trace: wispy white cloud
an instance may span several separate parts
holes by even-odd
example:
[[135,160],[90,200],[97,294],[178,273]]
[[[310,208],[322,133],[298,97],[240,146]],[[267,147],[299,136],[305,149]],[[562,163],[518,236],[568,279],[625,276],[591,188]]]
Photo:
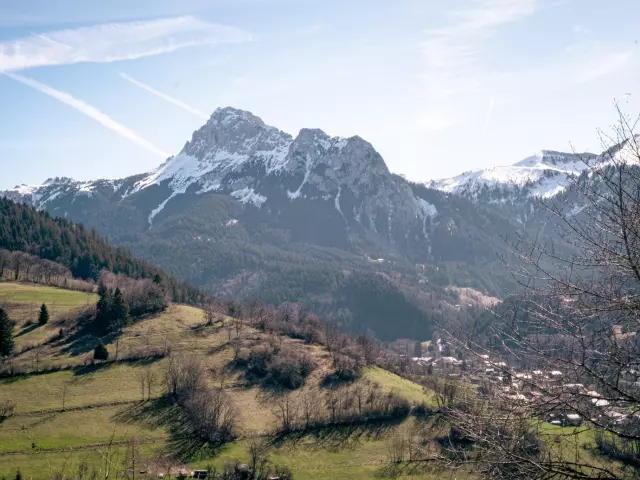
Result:
[[129,140],[150,152],[163,158],[171,156],[140,136],[134,131],[111,118],[106,114],[95,107],[77,98],[66,92],[60,91],[38,81],[16,73],[4,72],[5,75],[19,82],[56,99],[66,104],[87,116],[96,121],[106,128]]
[[493,110],[495,102],[495,95],[492,95],[490,99],[486,117],[485,120],[483,131],[486,132],[489,126],[493,112]]
[[464,112],[452,107],[456,102],[452,100],[454,96],[472,91],[490,75],[483,65],[484,56],[483,51],[484,43],[494,35],[499,28],[507,24],[518,21],[535,13],[539,5],[538,0],[475,0],[467,8],[452,12],[452,22],[447,26],[426,31],[427,39],[422,45],[422,51],[426,68],[420,77],[423,85],[426,109],[420,116],[419,122],[428,130],[439,130],[455,126],[463,120]]
[[592,52],[589,57],[584,58],[582,67],[576,70],[575,79],[577,83],[583,83],[590,82],[623,70],[632,60],[634,52],[633,50],[627,50],[625,51],[597,52]]
[[203,21],[193,16],[181,16],[156,20],[103,24],[86,27],[48,32],[43,34],[36,34],[10,41],[0,42],[0,72],[24,70],[28,68],[89,62],[105,63],[133,59],[170,52],[192,46],[247,42],[251,40],[251,34],[236,27],[215,24]]
[[121,77],[131,83],[163,99],[207,121],[209,117],[204,113],[193,107],[169,95],[159,91],[150,86],[143,83],[124,73],[120,73]]

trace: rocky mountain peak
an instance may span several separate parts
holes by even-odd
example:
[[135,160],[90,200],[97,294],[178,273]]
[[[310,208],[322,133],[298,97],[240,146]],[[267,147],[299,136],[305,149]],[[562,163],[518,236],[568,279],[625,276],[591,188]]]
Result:
[[[272,215],[288,225],[288,216],[307,209],[311,212],[325,212],[334,222],[334,238],[376,238],[375,242],[404,244],[410,238],[425,238],[428,219],[437,215],[435,207],[416,198],[407,182],[393,177],[381,156],[370,143],[357,136],[348,138],[334,137],[317,128],[303,128],[295,137],[263,122],[260,118],[247,111],[228,107],[217,109],[203,126],[195,131],[180,153],[171,157],[152,172],[116,181],[102,182],[70,182],[68,186],[23,188],[19,193],[20,198],[28,198],[42,206],[63,212],[77,208],[90,208],[85,200],[95,197],[99,201],[119,203],[125,200],[135,203],[140,199],[144,207],[140,210],[152,227],[167,206],[178,196],[180,205],[196,200],[210,191],[229,196],[241,203],[261,210],[263,215]],[[291,223],[288,228],[298,229]]]
[[43,185],[67,185],[75,183],[75,180],[69,177],[51,177],[53,178],[48,178],[44,183]]
[[267,125],[258,117],[249,112],[229,107],[215,110],[207,123],[195,132],[190,140],[182,150],[181,155],[189,155],[207,163],[226,165],[231,160],[234,165],[255,155],[264,157],[271,168],[281,168],[282,165],[274,164],[272,157],[282,158],[292,141],[291,136],[273,127]]
[[248,111],[243,110],[231,107],[225,107],[223,108],[217,108],[211,116],[208,123],[214,123],[222,125],[228,128],[232,128],[239,123],[244,124],[265,125],[262,119]]

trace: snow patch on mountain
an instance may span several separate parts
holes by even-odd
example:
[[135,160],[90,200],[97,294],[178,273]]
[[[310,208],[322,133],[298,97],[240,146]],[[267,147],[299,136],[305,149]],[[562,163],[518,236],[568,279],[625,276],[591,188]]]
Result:
[[250,203],[259,208],[268,198],[255,192],[253,188],[244,187],[245,188],[231,192],[231,196],[237,199],[244,204]]
[[[427,221],[436,217],[438,214],[437,208],[432,204],[421,198],[417,197],[418,205],[423,216],[422,229],[424,237],[428,239]],[[429,252],[431,247],[429,246]]]
[[170,181],[170,186],[175,190],[182,189],[186,190],[190,184],[196,181],[208,171],[206,167],[213,167],[201,163],[197,158],[182,153],[178,155],[170,158],[153,172],[135,184],[132,194],[136,192],[154,185],[158,185],[164,181]]
[[33,195],[38,189],[42,188],[43,185],[29,185],[21,184],[23,185],[18,185],[14,187],[11,191],[17,194],[22,195]]
[[[90,183],[86,183],[78,185],[78,189],[76,193],[76,195],[80,194],[85,195],[89,197],[92,197],[94,193],[95,186],[94,184],[89,182]],[[49,201],[51,200],[50,198]]]
[[426,217],[435,218],[438,214],[437,208],[432,204],[421,198],[417,198],[418,202],[419,205],[423,213]]
[[156,208],[152,210],[148,217],[148,222],[150,226],[153,224],[153,220],[165,207],[169,201],[182,192],[174,192],[166,199]]
[[339,212],[342,217],[344,218],[344,215],[341,208],[340,203],[340,196],[343,188],[339,187],[338,192],[335,197],[334,202],[335,209]]
[[296,199],[300,197],[302,189],[307,182],[311,173],[312,162],[310,157],[307,154],[305,160],[305,173],[302,182],[298,188],[295,192],[287,191],[287,195],[291,200]]

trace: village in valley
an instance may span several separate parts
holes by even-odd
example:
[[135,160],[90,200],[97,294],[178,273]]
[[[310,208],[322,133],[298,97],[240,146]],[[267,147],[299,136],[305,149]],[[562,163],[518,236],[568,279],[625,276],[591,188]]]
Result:
[[[484,353],[471,354],[462,359],[454,356],[454,345],[436,336],[435,340],[416,345],[416,352],[422,355],[404,355],[410,371],[419,375],[428,377],[433,376],[460,381],[474,386],[479,395],[493,395],[515,408],[538,408],[544,412],[540,417],[552,425],[580,427],[586,421],[606,426],[621,426],[640,425],[640,413],[631,411],[627,402],[612,393],[599,392],[592,386],[576,382],[572,375],[558,367],[554,369],[518,369],[501,358]],[[640,390],[640,372],[629,368],[619,381],[629,385],[637,385]],[[635,332],[623,333],[619,326],[614,326],[612,336],[617,342],[626,342],[635,338]],[[582,399],[581,406],[577,408],[574,400],[570,403],[565,399],[578,397]],[[409,347],[401,341],[397,341],[395,347],[397,351],[403,348],[407,351]],[[426,347],[426,353],[422,354],[422,348]]]

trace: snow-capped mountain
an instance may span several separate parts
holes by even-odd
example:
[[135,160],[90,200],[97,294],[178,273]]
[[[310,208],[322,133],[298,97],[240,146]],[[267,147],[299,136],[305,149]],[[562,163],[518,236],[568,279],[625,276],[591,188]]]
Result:
[[[188,282],[227,298],[246,300],[260,298],[268,302],[307,301],[320,311],[383,333],[389,338],[406,335],[420,336],[426,320],[414,300],[432,314],[459,300],[442,289],[449,285],[467,286],[498,296],[512,285],[496,254],[495,235],[510,234],[530,226],[489,202],[471,201],[451,180],[435,188],[410,182],[390,172],[381,156],[370,143],[357,136],[347,138],[333,137],[318,129],[302,129],[295,137],[265,123],[258,117],[241,109],[218,108],[177,154],[171,157],[153,171],[117,180],[76,181],[66,178],[53,178],[40,185],[17,187],[1,194],[97,229],[114,244],[125,246]],[[533,165],[520,165],[519,169],[560,171],[569,168],[548,156]],[[392,304],[406,309],[402,315],[384,309]],[[371,298],[377,298],[385,308],[371,310]],[[476,181],[458,180],[461,185],[480,183]]]
[[531,198],[550,198],[565,190],[572,181],[593,163],[597,156],[591,153],[575,154],[544,150],[535,155],[508,166],[501,166],[466,172],[454,177],[428,182],[427,186],[449,193],[453,193],[471,199],[484,199],[490,202],[500,203],[507,202],[515,202]]
[[2,196],[31,205],[39,209],[45,209],[50,205],[62,198],[69,199],[75,203],[75,197],[82,198],[91,198],[97,194],[106,194],[110,196],[118,191],[121,186],[125,184],[125,180],[112,180],[102,179],[94,181],[77,181],[67,177],[57,177],[48,179],[43,183],[39,185],[29,185],[23,184],[6,191],[0,193]]
[[[274,220],[287,224],[305,238],[310,233],[319,234],[330,244],[350,245],[363,244],[401,251],[408,243],[428,253],[428,225],[439,214],[435,206],[414,195],[409,183],[390,173],[384,161],[371,144],[356,136],[349,138],[332,137],[318,129],[302,129],[296,137],[269,126],[252,113],[228,107],[216,110],[204,126],[195,132],[179,154],[171,157],[152,172],[118,180],[101,180],[93,182],[78,182],[67,178],[50,180],[39,186],[21,186],[4,193],[10,197],[63,215],[78,216],[78,203],[136,204],[137,210],[146,217],[146,229],[151,227],[174,206],[196,201],[205,194],[228,195],[250,208],[260,209]],[[318,233],[317,220],[320,213],[333,227]],[[310,215],[300,214],[306,209]]]

